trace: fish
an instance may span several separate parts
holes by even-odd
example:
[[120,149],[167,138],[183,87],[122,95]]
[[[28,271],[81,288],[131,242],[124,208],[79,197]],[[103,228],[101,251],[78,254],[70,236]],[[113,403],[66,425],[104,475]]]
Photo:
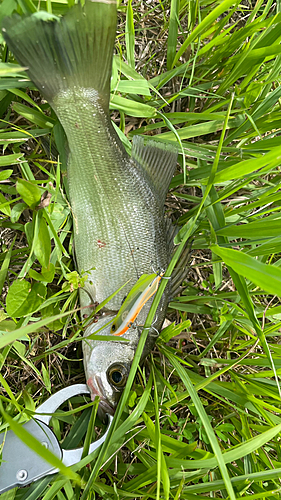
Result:
[[[131,157],[126,151],[111,122],[109,111],[111,73],[117,22],[117,6],[115,0],[85,0],[84,5],[75,4],[62,18],[46,12],[38,12],[25,16],[14,15],[4,18],[2,25],[2,35],[20,65],[26,68],[27,75],[48,102],[56,114],[64,130],[68,145],[67,178],[73,222],[75,256],[79,273],[86,272],[88,279],[80,290],[80,304],[83,316],[89,316],[93,310],[93,304],[102,302],[125,284],[121,291],[108,302],[105,312],[99,317],[97,322],[89,321],[84,330],[83,353],[86,380],[93,400],[98,395],[100,399],[99,406],[102,412],[114,414],[120,395],[124,389],[139,340],[153,297],[148,297],[122,336],[128,342],[94,340],[93,335],[98,331],[106,336],[111,335],[111,325],[132,287],[142,274],[151,274],[153,269],[166,270],[172,254],[173,244],[171,225],[164,215],[164,204],[177,161],[177,148],[150,139],[145,143],[142,136],[134,136]],[[170,282],[162,296],[142,354],[143,361],[153,347],[165,316],[169,298]]]

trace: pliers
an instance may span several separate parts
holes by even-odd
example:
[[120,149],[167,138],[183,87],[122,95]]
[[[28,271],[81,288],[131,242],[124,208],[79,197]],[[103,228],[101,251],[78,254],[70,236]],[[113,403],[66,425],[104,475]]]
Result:
[[[55,468],[38,455],[26,445],[11,430],[4,433],[0,434],[0,448],[3,443],[2,456],[2,461],[0,465],[0,494],[12,488],[25,486],[45,476],[59,472]],[[80,461],[82,456],[83,448],[67,450],[61,448],[55,435],[48,425],[53,414],[60,405],[72,397],[81,394],[89,394],[89,388],[84,384],[76,384],[65,388],[52,395],[42,404],[36,410],[33,418],[22,426],[60,459],[66,466],[70,466]],[[89,448],[89,454],[95,450],[104,442],[112,422],[113,416],[107,414],[107,427],[106,431],[101,438],[91,444]]]

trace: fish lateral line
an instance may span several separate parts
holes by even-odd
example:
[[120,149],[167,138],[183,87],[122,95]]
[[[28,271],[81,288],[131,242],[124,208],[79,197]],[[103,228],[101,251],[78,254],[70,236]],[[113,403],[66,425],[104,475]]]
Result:
[[129,294],[116,317],[116,318],[111,327],[111,333],[116,336],[120,336],[127,332],[127,331],[132,325],[138,316],[140,312],[144,306],[148,301],[156,292],[163,277],[164,272],[157,274],[154,273],[154,277],[146,286],[136,298],[135,300],[129,302],[134,304],[129,309],[125,309],[127,306],[128,300],[141,279],[146,276],[152,276],[150,275],[142,275],[138,281],[135,286]]

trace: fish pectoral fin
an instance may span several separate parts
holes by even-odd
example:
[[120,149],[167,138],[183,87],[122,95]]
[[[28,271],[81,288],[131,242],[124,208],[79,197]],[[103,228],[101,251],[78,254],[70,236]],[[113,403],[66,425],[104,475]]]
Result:
[[178,154],[177,148],[172,145],[162,143],[150,140],[145,146],[143,137],[139,136],[133,136],[132,157],[139,166],[147,173],[156,192],[156,196],[162,206],[164,207],[164,203],[166,198],[167,192],[176,167]]

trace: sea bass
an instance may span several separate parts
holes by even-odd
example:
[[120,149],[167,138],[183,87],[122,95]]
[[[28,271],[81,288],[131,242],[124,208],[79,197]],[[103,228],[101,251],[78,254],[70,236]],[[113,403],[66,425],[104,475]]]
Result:
[[[136,322],[122,335],[130,342],[110,341],[87,340],[87,336],[103,328],[102,335],[109,335],[112,321],[133,285],[142,274],[166,270],[171,254],[171,238],[169,227],[164,217],[164,202],[177,160],[177,155],[174,150],[151,141],[145,145],[141,137],[136,137],[133,142],[131,158],[126,152],[111,123],[109,112],[110,83],[117,19],[116,1],[111,0],[86,0],[84,6],[74,5],[62,19],[43,11],[24,17],[16,15],[4,19],[2,31],[5,40],[20,64],[27,68],[27,74],[55,111],[65,131],[69,150],[67,175],[72,212],[76,261],[80,272],[85,271],[89,278],[80,293],[80,303],[83,315],[91,313],[93,303],[100,303],[126,283],[125,287],[106,305],[108,313],[86,326],[83,347],[86,379],[93,397],[100,395],[100,405],[105,412],[113,413],[120,394],[125,385],[142,329],[153,297],[146,302],[137,317]],[[164,318],[168,300],[167,286],[158,307],[154,325],[150,331],[143,354],[143,358],[150,352]]]

